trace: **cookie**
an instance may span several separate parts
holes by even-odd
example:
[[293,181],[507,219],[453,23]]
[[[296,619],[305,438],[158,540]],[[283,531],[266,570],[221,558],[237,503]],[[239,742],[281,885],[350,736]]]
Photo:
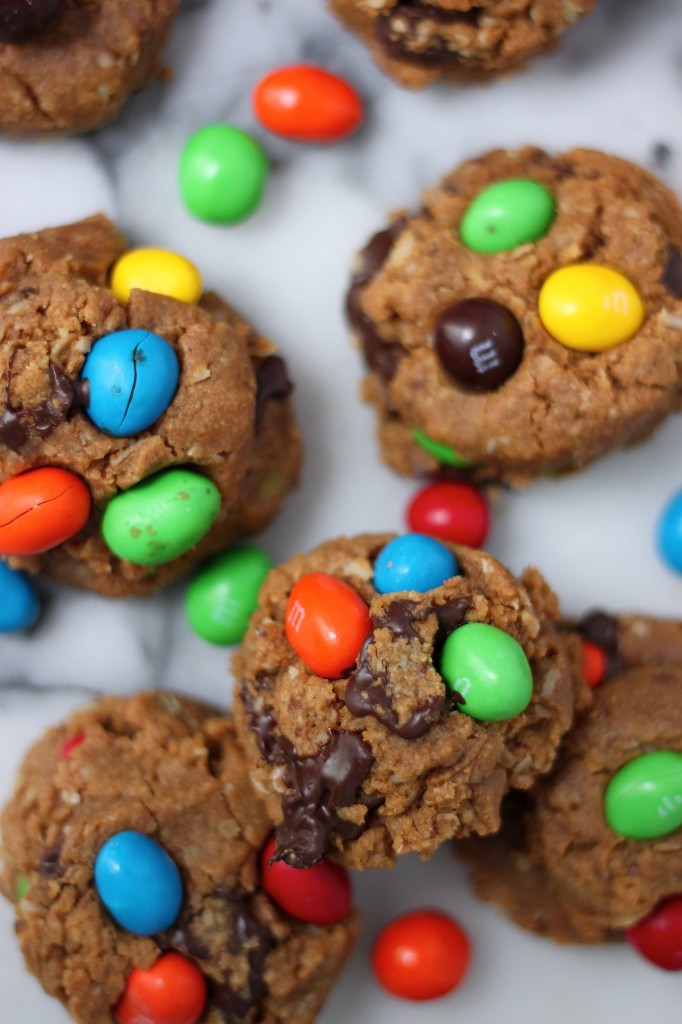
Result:
[[163,51],[179,5],[179,0],[59,0],[9,0],[0,13],[0,131],[15,135],[62,135],[99,129],[113,120],[128,97],[151,81],[161,71]]
[[[259,886],[259,857],[271,827],[263,806],[250,785],[231,722],[211,708],[167,692],[151,692],[128,698],[102,698],[44,735],[25,756],[14,795],[2,815],[4,862],[0,879],[3,893],[15,903],[18,936],[27,965],[48,992],[61,1000],[75,1019],[84,1024],[111,1024],[112,1019],[157,1019],[141,1003],[135,1017],[113,1011],[134,999],[147,972],[158,972],[169,954],[205,996],[205,1011],[190,1017],[205,1024],[294,1021],[299,1024],[313,1020],[355,941],[358,919],[352,911],[338,923],[324,927],[299,920],[280,910]],[[109,872],[118,866],[118,884]]]
[[[573,664],[555,628],[557,601],[539,573],[529,569],[519,581],[488,554],[414,534],[396,538],[386,534],[330,541],[271,570],[261,589],[258,608],[233,663],[235,722],[255,780],[276,823],[276,856],[295,866],[308,866],[331,850],[334,858],[359,869],[391,864],[398,855],[415,851],[425,858],[448,838],[497,830],[501,799],[509,787],[525,788],[551,767],[557,745],[571,722],[573,706]],[[492,688],[478,677],[483,664]],[[396,565],[408,570],[395,577]]]
[[[494,837],[459,844],[458,851],[471,864],[474,885],[480,897],[497,905],[520,926],[563,942],[593,943],[623,939],[624,933],[668,898],[682,894],[682,833],[675,825],[675,798],[666,790],[667,780],[656,775],[656,757],[664,751],[682,764],[682,623],[631,616],[615,619],[602,614],[588,618],[581,626],[584,637],[604,645],[606,670],[590,708],[583,713],[561,747],[556,769],[533,789],[505,806],[503,829]],[[662,831],[648,838],[633,838],[618,830],[632,831],[632,823],[623,812],[628,799],[636,801],[635,832],[651,809]],[[652,796],[642,798],[637,792],[642,779]],[[632,778],[618,774],[629,764]],[[674,786],[674,776],[666,769],[668,782]]]
[[682,336],[682,211],[673,193],[640,167],[595,151],[577,150],[554,157],[532,147],[516,151],[495,150],[456,169],[425,194],[420,212],[397,217],[361,252],[348,298],[348,310],[355,337],[368,367],[362,394],[377,409],[382,457],[398,472],[415,475],[435,472],[441,465],[467,466],[519,486],[542,474],[577,470],[609,450],[644,439],[680,402]]
[[166,295],[133,289],[128,300],[116,298],[106,284],[112,266],[127,244],[106,217],[98,216],[69,226],[0,241],[2,288],[0,299],[0,548],[14,567],[44,572],[65,583],[115,595],[147,593],[179,576],[198,560],[226,547],[233,537],[257,532],[270,522],[297,477],[300,460],[300,439],[290,398],[291,386],[284,361],[271,343],[259,335],[216,294],[203,294],[194,305]]
[[553,50],[566,30],[592,9],[595,0],[486,0],[383,0],[330,0],[330,7],[342,23],[368,46],[377,65],[401,85],[410,88],[421,88],[441,79],[461,83],[489,80],[514,71],[536,56]]

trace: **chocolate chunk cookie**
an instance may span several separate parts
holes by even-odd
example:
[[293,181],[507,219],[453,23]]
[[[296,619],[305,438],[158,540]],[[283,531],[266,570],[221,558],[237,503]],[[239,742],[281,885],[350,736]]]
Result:
[[443,0],[330,0],[331,8],[341,21],[369,47],[378,66],[402,85],[411,88],[424,87],[440,79],[464,83],[490,79],[514,71],[536,56],[553,50],[566,30],[592,9],[596,0]]
[[[204,294],[196,304],[134,288],[128,301],[117,300],[107,285],[109,271],[127,243],[108,220],[100,215],[70,226],[4,240],[0,245],[0,547],[15,567],[44,572],[63,582],[112,595],[147,593],[181,575],[194,562],[227,546],[233,537],[261,530],[277,512],[284,495],[296,481],[300,460],[300,438],[293,412],[285,363],[270,342],[260,336],[215,294]],[[139,408],[144,412],[160,381],[164,387],[168,364],[176,373],[153,423],[126,428],[124,421]],[[132,345],[127,358],[91,367],[90,358],[111,342]],[[119,412],[105,430],[96,424],[94,388],[97,378],[105,415],[112,407]],[[69,520],[75,502],[79,517]],[[161,372],[154,360],[162,351]]]
[[[675,825],[675,794],[653,792],[655,818],[663,831],[650,839],[622,835],[618,812],[622,810],[623,791],[617,774],[629,763],[651,784],[651,753],[672,752],[682,762],[682,641],[682,623],[629,616],[617,619],[602,615],[588,617],[580,627],[584,638],[604,644],[606,670],[589,709],[584,712],[562,746],[555,770],[517,801],[513,796],[504,809],[502,830],[494,837],[462,843],[457,850],[472,866],[473,881],[479,896],[500,906],[518,925],[564,942],[592,943],[622,939],[625,931],[652,911],[662,901],[682,894],[682,832]],[[648,798],[637,808],[637,817],[645,815]],[[637,799],[636,786],[630,786],[630,798]],[[610,789],[612,802],[607,813],[606,796]]]
[[127,98],[154,78],[160,72],[163,52],[180,0],[7,0],[0,10],[0,131],[15,135],[60,135],[83,132],[102,127],[114,119]]
[[[314,1018],[353,945],[358,927],[354,912],[327,928],[303,922],[279,910],[260,887],[258,859],[272,826],[251,784],[230,721],[204,705],[160,691],[128,698],[103,698],[51,730],[29,751],[20,772],[15,794],[2,814],[4,864],[0,880],[4,894],[15,903],[18,936],[28,966],[49,993],[60,998],[75,1019],[84,1024],[111,1024],[115,1008],[134,998],[148,972],[158,972],[169,954],[205,996],[205,1009],[192,1018],[206,1024],[252,1024],[256,1021],[306,1023]],[[137,933],[117,922],[124,901],[116,904],[106,883],[106,854],[118,845],[119,878],[123,886],[141,864],[126,858],[131,834],[137,837],[137,850],[153,849],[160,865],[145,881],[152,889],[166,870],[179,877],[179,908],[174,919],[158,931]],[[141,887],[132,902],[134,915],[146,902],[146,893]],[[135,1019],[157,1019],[141,1002]],[[163,991],[164,979],[149,984]]]
[[416,475],[433,472],[443,465],[470,466],[519,486],[540,474],[580,469],[605,451],[644,439],[679,404],[682,360],[682,210],[671,192],[642,168],[595,151],[577,150],[553,157],[535,148],[493,152],[462,165],[424,195],[422,209],[413,216],[399,216],[360,253],[348,300],[349,317],[368,369],[363,394],[377,409],[382,456],[398,472]]
[[[390,590],[396,561],[391,535],[368,535],[328,542],[272,570],[261,589],[259,607],[234,661],[236,725],[257,785],[264,791],[276,829],[277,856],[298,867],[318,861],[329,848],[337,859],[361,869],[391,864],[399,854],[416,851],[426,857],[448,838],[497,830],[501,799],[509,787],[528,788],[539,773],[549,770],[559,741],[571,723],[573,707],[572,662],[554,626],[558,611],[555,597],[537,572],[529,569],[519,581],[486,553],[436,542],[437,575],[419,579],[410,572]],[[479,677],[482,664],[493,685],[488,693]]]

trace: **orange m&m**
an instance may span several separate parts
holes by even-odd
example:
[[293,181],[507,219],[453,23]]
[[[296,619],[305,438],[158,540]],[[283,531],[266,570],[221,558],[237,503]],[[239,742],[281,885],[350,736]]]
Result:
[[149,970],[135,968],[128,978],[125,991],[114,1011],[116,1017],[120,1024],[197,1024],[203,1013],[206,1001],[206,983],[202,973],[190,960],[178,953],[170,952],[161,956]]
[[342,139],[357,129],[363,118],[363,107],[361,99],[352,87],[343,79],[320,68],[308,65],[293,65],[279,68],[264,77],[256,86],[253,93],[253,105],[256,116],[263,126],[273,133],[295,141],[329,143]]
[[91,500],[87,486],[79,477],[69,471],[53,467],[42,467],[10,478],[0,485],[0,554],[21,556],[42,553],[64,542],[83,528],[90,514]]
[[365,640],[372,628],[369,610],[364,600],[349,584],[335,576],[323,573],[313,573],[303,576],[293,587],[287,604],[285,624],[287,640],[311,671],[324,678],[336,678],[353,665]]

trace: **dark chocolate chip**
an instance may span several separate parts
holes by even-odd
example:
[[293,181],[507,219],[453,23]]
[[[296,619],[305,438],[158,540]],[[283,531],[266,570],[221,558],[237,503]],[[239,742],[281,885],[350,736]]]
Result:
[[604,612],[596,610],[587,614],[579,621],[578,630],[584,639],[598,646],[604,651],[606,658],[604,681],[620,674],[625,668],[625,662],[618,650],[619,626],[616,619]]
[[394,221],[389,227],[374,234],[364,248],[359,253],[357,259],[357,267],[352,280],[353,284],[367,284],[380,270],[388,256],[396,240],[406,223],[406,219],[402,217]]
[[38,870],[41,876],[48,880],[53,880],[59,878],[62,873],[60,861],[62,845],[61,842],[48,848],[44,851],[40,861]]
[[275,355],[253,361],[256,375],[256,386],[255,421],[256,425],[260,424],[266,403],[272,400],[283,401],[292,393],[293,386],[288,375],[286,364],[281,357]]
[[241,1024],[248,1019],[262,1020],[262,1013],[257,1013],[255,1019],[250,1016],[260,1008],[266,991],[264,975],[265,960],[271,945],[270,935],[249,908],[244,896],[236,890],[219,887],[214,891],[214,895],[226,901],[232,909],[232,925],[228,947],[229,952],[234,956],[246,956],[248,970],[245,982],[238,988],[227,983],[211,983],[211,1002],[221,1013],[225,1024]]
[[50,362],[48,369],[49,379],[48,396],[43,402],[35,406],[17,410],[13,407],[10,394],[12,369],[16,353],[16,349],[8,361],[4,393],[4,402],[5,410],[0,418],[0,442],[16,453],[27,443],[32,432],[42,438],[48,437],[66,418],[71,409],[76,406],[86,406],[89,402],[89,385],[87,381],[74,381],[67,377],[55,363]]
[[518,367],[523,356],[524,340],[520,325],[512,313],[500,304],[488,299],[467,299],[447,308],[441,315],[436,325],[434,336],[435,350],[444,369],[456,383],[476,391],[494,391],[511,377]]
[[682,298],[682,255],[679,249],[673,246],[669,246],[667,254],[666,263],[662,274],[661,281],[668,292],[676,298]]
[[0,41],[8,43],[24,42],[40,34],[52,25],[60,14],[64,6],[64,0],[3,0],[0,4]]
[[446,41],[432,33],[429,44],[424,48],[423,42],[425,21],[445,26],[456,24],[478,26],[482,9],[474,7],[467,11],[448,10],[415,0],[403,0],[388,13],[380,15],[375,24],[375,35],[385,52],[390,56],[426,67],[437,67],[461,63],[462,57],[458,51],[449,49]]

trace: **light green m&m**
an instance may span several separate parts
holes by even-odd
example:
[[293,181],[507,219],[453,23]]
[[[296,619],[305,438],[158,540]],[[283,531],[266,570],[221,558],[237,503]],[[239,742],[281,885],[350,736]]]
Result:
[[533,687],[531,668],[521,646],[508,634],[493,626],[483,623],[468,623],[452,631],[446,640],[442,652],[440,669],[449,691],[464,699],[462,704],[458,703],[458,710],[476,719],[484,721],[499,721],[508,719],[524,711],[531,699]]
[[670,749],[645,753],[628,762],[614,774],[605,791],[604,804],[606,820],[611,829],[628,839],[652,839],[667,835],[682,826],[682,754]]
[[181,196],[189,212],[199,219],[218,224],[232,224],[249,216],[260,204],[268,173],[268,160],[261,145],[248,134],[231,125],[215,124],[201,129],[191,136],[182,150],[179,167],[179,180]]
[[472,467],[474,463],[458,454],[451,446],[434,440],[417,428],[413,428],[411,432],[414,441],[441,464],[463,468]]
[[460,238],[464,245],[478,253],[493,254],[513,249],[522,244],[536,241],[547,233],[555,217],[555,206],[553,197],[547,189],[535,182],[527,179],[511,179],[498,182],[481,191],[467,207],[460,225]]
[[191,583],[186,593],[186,611],[191,627],[203,638],[215,644],[233,644],[242,640],[247,628],[250,616],[257,607],[258,592],[272,564],[269,558],[260,548],[245,545],[220,554],[205,565]]
[[139,565],[159,565],[181,556],[202,539],[218,517],[221,502],[219,490],[211,480],[195,472],[182,468],[163,470],[112,499],[103,516],[102,533],[107,546],[118,557]]

